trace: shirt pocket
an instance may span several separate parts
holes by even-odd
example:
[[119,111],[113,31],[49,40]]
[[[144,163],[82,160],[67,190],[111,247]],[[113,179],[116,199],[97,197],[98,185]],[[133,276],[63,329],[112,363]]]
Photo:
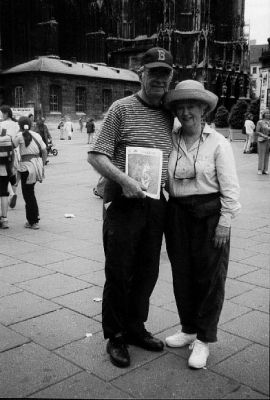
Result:
[[200,174],[209,175],[215,175],[216,171],[215,170],[215,163],[213,157],[212,157],[208,155],[198,155],[196,165],[197,172]]

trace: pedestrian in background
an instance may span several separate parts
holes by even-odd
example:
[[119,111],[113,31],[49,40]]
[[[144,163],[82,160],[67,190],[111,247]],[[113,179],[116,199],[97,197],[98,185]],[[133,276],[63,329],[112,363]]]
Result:
[[81,116],[78,121],[79,123],[79,127],[81,134],[83,130],[83,119]]
[[66,136],[67,134],[68,140],[71,140],[73,135],[73,131],[74,131],[73,125],[69,116],[66,116],[66,120],[64,124],[64,131]]
[[26,217],[27,221],[24,226],[31,229],[39,229],[39,210],[35,194],[35,185],[37,181],[42,182],[44,175],[44,166],[46,162],[47,155],[46,146],[40,135],[35,132],[30,130],[31,122],[28,117],[21,117],[18,122],[19,123],[20,131],[13,140],[14,146],[19,148],[21,159],[18,169],[21,176],[21,182],[22,192],[25,203]]
[[95,130],[95,126],[94,119],[92,118],[88,118],[87,122],[86,123],[86,128],[88,137],[88,141],[87,144],[91,144],[93,141],[94,134]]
[[[19,130],[19,126],[17,122],[13,117],[12,109],[6,105],[2,105],[1,109],[3,120],[0,124],[0,134],[10,135],[11,139],[15,137]],[[12,176],[12,183],[10,180],[8,185],[9,197],[9,204],[10,208],[14,208],[16,206],[17,198],[17,189],[19,181],[19,175],[17,174],[17,170],[20,159],[19,153],[15,148],[14,155],[14,161],[13,165],[14,173]]]
[[256,129],[258,148],[258,173],[259,175],[264,174],[269,174],[268,170],[269,160],[270,137],[270,111],[268,110],[269,111],[265,111],[262,113],[262,117],[257,123]]
[[62,116],[58,125],[57,129],[61,130],[60,131],[60,134],[59,139],[61,140],[65,140],[64,135],[64,117]]
[[253,121],[253,114],[249,113],[246,116],[244,125],[246,134],[246,139],[243,152],[244,154],[246,153],[250,153],[251,151],[251,146],[254,139],[254,135],[255,125]]
[[170,136],[173,124],[173,116],[163,108],[162,99],[169,86],[173,74],[171,53],[161,48],[152,48],[144,54],[140,71],[141,89],[137,94],[126,97],[113,103],[105,117],[101,130],[90,148],[88,160],[101,175],[107,178],[104,193],[104,209],[103,240],[105,256],[105,272],[106,280],[103,293],[102,316],[103,338],[108,339],[107,348],[112,363],[119,367],[128,367],[131,361],[126,344],[130,343],[150,351],[163,351],[164,343],[146,330],[145,325],[149,314],[150,297],[158,277],[160,254],[166,214],[166,199],[161,189],[160,199],[153,199],[146,196],[140,183],[125,173],[126,147],[142,147],[160,149],[163,154],[161,185],[165,183],[169,154],[171,150],[171,141]]
[[218,99],[215,94],[205,89],[200,82],[193,80],[184,80],[176,85],[175,90],[171,90],[165,97],[164,104],[175,113],[181,124],[179,131],[172,134],[173,148],[169,161],[168,171],[169,179],[169,196],[166,224],[166,246],[172,269],[174,293],[182,329],[175,334],[166,338],[166,344],[170,347],[181,347],[191,344],[192,352],[188,360],[189,367],[198,369],[206,366],[209,350],[209,343],[217,342],[217,327],[224,300],[225,283],[229,261],[230,233],[231,219],[240,211],[239,196],[239,187],[232,148],[229,141],[208,125],[203,123],[206,113],[215,110]]
[[30,118],[31,126],[31,130],[35,130],[36,124],[34,120],[34,116],[31,112],[28,116],[29,120]]

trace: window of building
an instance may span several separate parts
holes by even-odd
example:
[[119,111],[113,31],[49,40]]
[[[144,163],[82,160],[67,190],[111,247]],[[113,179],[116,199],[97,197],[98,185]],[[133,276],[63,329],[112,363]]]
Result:
[[50,96],[49,98],[50,112],[61,112],[61,89],[60,87],[55,85],[51,85],[50,88]]
[[83,87],[78,87],[76,88],[75,97],[75,108],[76,112],[81,112],[85,113],[86,109],[86,89]]
[[15,107],[21,108],[19,107],[24,107],[24,90],[22,86],[17,86],[16,88],[15,86],[14,98],[15,102],[14,100]]
[[112,103],[112,90],[110,89],[103,89],[102,95],[103,105],[103,112],[107,111],[107,110],[110,106]]
[[257,74],[257,67],[253,67],[252,69],[252,73],[255,74]]

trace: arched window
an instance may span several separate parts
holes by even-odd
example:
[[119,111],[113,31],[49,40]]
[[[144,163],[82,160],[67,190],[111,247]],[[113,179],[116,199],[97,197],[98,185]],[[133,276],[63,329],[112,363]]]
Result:
[[50,88],[50,96],[49,98],[50,112],[61,112],[62,105],[61,102],[61,89],[59,86],[55,85],[51,85]]
[[20,107],[24,107],[24,90],[22,86],[17,86],[15,87],[14,96],[14,101],[15,107],[20,108]]
[[75,93],[75,108],[76,112],[84,112],[85,114],[86,108],[86,88],[82,87],[77,87]]

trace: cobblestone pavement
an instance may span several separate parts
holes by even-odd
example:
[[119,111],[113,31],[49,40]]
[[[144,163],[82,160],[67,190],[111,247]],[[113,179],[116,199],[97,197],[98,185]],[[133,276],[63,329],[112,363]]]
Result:
[[[187,368],[188,349],[167,349],[162,353],[152,353],[130,346],[132,365],[127,369],[118,369],[109,362],[101,329],[101,302],[96,300],[102,297],[104,278],[103,266],[104,258],[101,240],[101,200],[93,195],[92,189],[99,175],[86,163],[87,144],[86,135],[75,131],[72,141],[58,141],[58,132],[54,129],[55,145],[59,151],[58,157],[49,156],[45,182],[35,185],[40,208],[41,228],[38,232],[23,228],[25,220],[24,203],[19,189],[16,209],[9,210],[10,230],[0,230],[0,397],[73,398],[218,398],[228,399],[268,398],[268,330],[270,226],[270,177],[256,175],[257,154],[246,155],[242,153],[243,143],[232,142],[241,185],[242,214],[233,222],[230,263],[226,289],[226,299],[220,322],[218,343],[211,345],[211,352],[207,369],[194,371]],[[180,327],[173,296],[170,266],[163,244],[159,279],[151,299],[151,307],[147,328],[162,339]],[[75,218],[64,218],[66,213],[74,214]]]

